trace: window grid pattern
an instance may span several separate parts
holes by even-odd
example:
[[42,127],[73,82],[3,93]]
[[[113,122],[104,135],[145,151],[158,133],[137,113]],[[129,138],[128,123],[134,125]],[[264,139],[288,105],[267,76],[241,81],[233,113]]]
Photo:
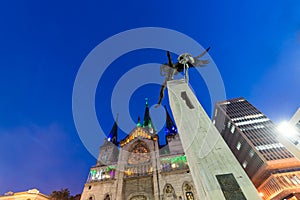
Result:
[[263,197],[262,197],[264,200],[269,199],[275,198],[278,195],[285,190],[290,189],[300,188],[300,172],[291,172],[289,173],[273,174],[263,185],[258,188],[258,191],[263,194]]
[[[245,99],[234,99],[218,104],[218,106],[226,113],[229,118],[225,131],[235,129],[231,127],[233,127],[240,130],[251,142],[267,161],[282,159],[290,158],[294,157],[277,139],[277,130],[274,124],[264,115],[253,106]],[[226,134],[220,133],[224,136]]]
[[296,126],[299,130],[300,132],[300,119],[296,124]]

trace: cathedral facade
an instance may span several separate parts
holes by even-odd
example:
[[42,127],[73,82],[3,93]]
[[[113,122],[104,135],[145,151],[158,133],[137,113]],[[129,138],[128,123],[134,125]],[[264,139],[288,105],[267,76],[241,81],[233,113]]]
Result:
[[166,126],[165,130],[166,144],[160,144],[158,134],[155,129],[152,122],[149,111],[148,102],[146,102],[144,117],[143,122],[138,121],[137,125],[133,129],[125,138],[119,141],[117,136],[118,126],[116,121],[110,133],[100,148],[100,151],[96,165],[91,167],[88,178],[80,200],[176,200],[186,200],[199,199],[197,194],[183,148],[180,139],[177,129],[166,108]]

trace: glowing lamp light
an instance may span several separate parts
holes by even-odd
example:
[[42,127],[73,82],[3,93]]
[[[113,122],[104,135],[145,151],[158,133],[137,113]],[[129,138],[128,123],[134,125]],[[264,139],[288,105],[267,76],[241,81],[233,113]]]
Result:
[[109,143],[111,140],[111,138],[108,138]]
[[262,198],[264,195],[261,191],[259,194]]
[[284,135],[285,137],[292,138],[296,136],[297,136],[297,132],[295,128],[289,123],[285,121],[281,123],[280,123],[278,127],[276,128],[279,130],[280,134]]

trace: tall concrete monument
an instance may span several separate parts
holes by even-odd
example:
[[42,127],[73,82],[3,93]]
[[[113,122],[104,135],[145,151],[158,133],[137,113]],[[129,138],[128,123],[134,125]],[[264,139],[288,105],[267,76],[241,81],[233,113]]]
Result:
[[[143,122],[139,116],[136,125],[124,138],[119,139],[117,119],[100,149],[97,163],[91,167],[87,180],[82,193],[81,200],[207,200],[255,200],[260,199],[255,188],[217,131],[187,84],[188,80],[188,68],[205,65],[207,61],[199,59],[209,50],[209,48],[198,56],[193,58],[189,53],[180,55],[177,63],[173,64],[168,52],[169,65],[162,65],[161,72],[167,77],[162,85],[160,93],[159,106],[164,95],[164,90],[168,87],[170,104],[176,124],[165,106],[166,116],[165,131],[159,135],[150,116],[150,107],[146,98]],[[184,71],[185,75],[185,80],[173,80],[173,75]],[[158,137],[165,137],[165,143]]]
[[257,191],[245,172],[240,165],[226,144],[197,99],[185,80],[174,80],[167,83],[168,92],[170,105],[179,134],[186,156],[196,188],[197,192],[202,199],[210,200],[211,199],[242,200],[261,199]]
[[206,113],[194,94],[191,90],[186,81],[182,79],[183,80],[172,80],[167,82],[169,102],[179,134],[191,172],[197,192],[201,199],[212,200],[216,199],[220,200],[224,199],[229,200],[254,200],[261,199],[256,189],[226,144]]

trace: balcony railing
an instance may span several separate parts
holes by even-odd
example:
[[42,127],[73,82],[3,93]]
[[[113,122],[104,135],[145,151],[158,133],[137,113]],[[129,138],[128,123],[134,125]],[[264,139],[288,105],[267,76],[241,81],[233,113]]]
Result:
[[167,157],[161,158],[161,171],[162,173],[166,172],[170,172],[180,170],[187,170],[189,169],[185,155],[178,155],[180,156]]
[[162,173],[167,172],[169,172],[181,170],[189,170],[189,168],[187,164],[164,164],[166,165],[162,165],[161,168]]
[[100,167],[95,167],[90,170],[89,176],[87,182],[93,182],[102,181],[106,181],[115,179],[115,166],[104,166]]
[[136,177],[143,176],[147,176],[152,175],[153,171],[153,168],[151,163],[147,163],[147,164],[136,165],[132,165],[125,167],[124,174],[124,178]]

